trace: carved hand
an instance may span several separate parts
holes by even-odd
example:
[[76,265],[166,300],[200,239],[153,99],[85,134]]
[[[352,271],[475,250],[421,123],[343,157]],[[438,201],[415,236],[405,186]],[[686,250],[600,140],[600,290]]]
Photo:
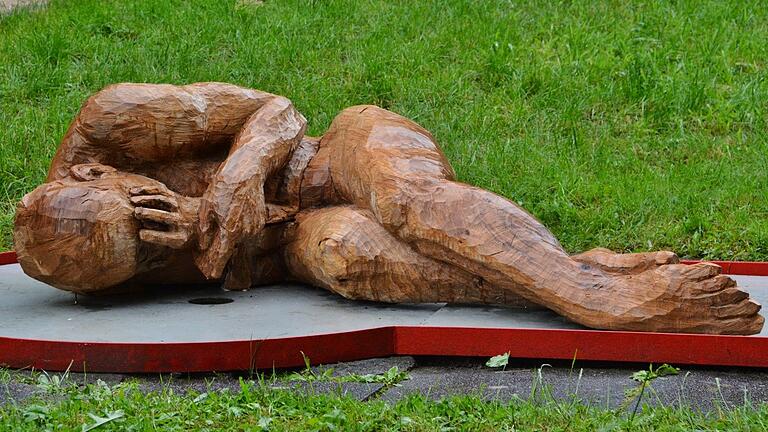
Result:
[[[267,210],[264,195],[264,183],[275,175],[285,164],[300,141],[306,126],[306,121],[287,99],[276,96],[247,120],[234,142],[226,160],[220,167],[203,197],[200,211],[199,252],[195,257],[196,266],[209,279],[219,278],[239,245],[244,241],[257,235],[263,228],[267,219]],[[239,271],[243,269],[234,268],[229,270]]]
[[183,249],[192,247],[197,236],[198,214],[201,199],[182,196],[162,186],[148,185],[130,188],[130,202],[135,206],[134,215],[142,224],[143,228],[139,232],[140,239],[145,242],[177,249]]
[[257,235],[263,228],[266,222],[267,213],[263,190],[262,181],[255,181],[232,184],[223,179],[214,179],[212,188],[206,193],[201,201],[199,215],[199,246],[200,252],[196,258],[197,265],[203,274],[210,278],[218,278],[222,273],[236,245],[242,240]]

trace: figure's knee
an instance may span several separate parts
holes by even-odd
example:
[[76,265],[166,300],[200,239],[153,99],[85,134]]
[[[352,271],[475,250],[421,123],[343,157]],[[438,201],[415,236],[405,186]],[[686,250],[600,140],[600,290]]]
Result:
[[379,149],[409,150],[426,151],[430,153],[439,150],[431,133],[416,122],[399,114],[374,105],[357,105],[342,110],[333,120],[329,129],[328,139],[343,136],[345,141],[351,141],[357,143],[366,142]]
[[349,206],[343,206],[309,211],[298,217],[294,239],[285,249],[285,261],[292,275],[305,282],[321,286],[347,298],[391,302],[414,302],[424,295],[422,291],[427,284],[419,283],[422,278],[421,269],[428,268],[425,259],[400,241],[381,226],[369,211]]
[[285,248],[285,261],[290,273],[302,281],[322,286],[347,297],[354,297],[354,293],[348,291],[345,287],[366,264],[370,259],[363,248],[357,249],[353,247],[358,230],[366,230],[366,226],[373,222],[360,210],[343,206],[311,210],[298,214],[292,240]]
[[330,173],[335,190],[343,200],[371,210],[375,213],[376,219],[391,231],[403,223],[404,212],[410,201],[430,193],[431,188],[445,181],[453,181],[455,175],[447,159],[435,142],[431,134],[416,123],[395,113],[373,106],[356,106],[344,110],[334,121],[328,132],[322,139],[321,147],[327,147],[330,154]]
[[397,115],[373,105],[359,105],[346,108],[334,117],[329,128],[321,139],[320,146],[330,148],[336,159],[347,156],[352,158],[357,151],[364,151],[372,130],[376,125],[384,121],[389,117]]

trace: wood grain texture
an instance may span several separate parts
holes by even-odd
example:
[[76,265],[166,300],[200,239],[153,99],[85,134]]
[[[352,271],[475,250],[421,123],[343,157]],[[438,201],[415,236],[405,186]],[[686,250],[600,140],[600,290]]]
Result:
[[427,303],[442,302],[472,304],[493,304],[520,307],[536,307],[513,293],[493,287],[485,287],[483,279],[452,265],[420,255],[381,226],[370,211],[343,205],[303,211],[296,219],[296,229],[283,251],[289,273],[300,281],[325,288],[350,299],[361,299],[393,303]]
[[140,176],[122,175],[113,178],[108,174],[88,182],[57,180],[42,185],[24,197],[17,207],[14,236],[18,259],[25,272],[32,277],[62,289],[83,293],[107,289],[124,282],[136,275],[162,266],[162,252],[153,247],[140,247],[141,240],[139,236],[141,222],[135,215],[135,209],[129,198],[129,191],[132,187],[151,184],[151,180]]
[[338,115],[322,138],[305,137],[306,120],[285,97],[220,83],[201,83],[184,86],[144,84],[115,84],[89,98],[68,130],[51,165],[48,181],[23,198],[18,208],[14,234],[20,264],[29,275],[66,290],[91,294],[149,283],[190,283],[203,280],[220,281],[227,289],[242,289],[293,279],[320,286],[351,299],[399,303],[438,302],[506,305],[512,307],[544,307],[591,328],[646,331],[744,334],[759,333],[764,321],[759,306],[712,264],[682,265],[672,252],[617,254],[601,248],[570,257],[550,232],[530,214],[508,199],[457,181],[452,168],[428,131],[402,116],[374,106],[352,106]]

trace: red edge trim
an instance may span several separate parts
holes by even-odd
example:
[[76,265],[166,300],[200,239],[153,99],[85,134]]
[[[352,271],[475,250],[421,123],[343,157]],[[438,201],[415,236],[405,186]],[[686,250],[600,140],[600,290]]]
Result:
[[14,251],[11,251],[7,252],[0,252],[0,265],[12,264],[17,263],[17,256],[15,252]]
[[722,273],[732,275],[761,276],[768,276],[768,262],[731,261],[709,261],[687,260],[682,260],[682,264],[694,264],[702,262],[710,262],[721,266],[723,270]]
[[[304,355],[316,364],[398,355],[489,356],[508,351],[512,357],[569,360],[662,363],[685,365],[768,367],[768,337],[654,333],[583,330],[426,327],[402,326],[378,328],[330,334],[262,340],[180,343],[114,343],[35,340],[0,337],[0,365],[16,368],[34,368],[53,371],[141,373],[226,371],[296,367],[304,365]],[[725,274],[768,276],[768,262],[713,262],[722,266]],[[0,265],[16,263],[15,252],[1,252]],[[694,264],[700,261],[682,261],[686,264]]]
[[262,340],[251,340],[180,343],[125,343],[81,342],[21,339],[0,337],[0,365],[15,368],[33,368],[52,371],[141,373],[236,371],[304,366],[304,355],[316,364],[324,364],[394,355],[392,327],[349,332]]
[[379,328],[339,333],[265,340],[183,343],[96,343],[0,338],[0,364],[14,368],[34,368],[53,371],[144,373],[226,371],[297,367],[304,365],[303,354],[316,364],[398,355],[489,356],[508,351],[512,357],[590,361],[631,362],[721,366],[768,367],[768,337],[758,337],[575,330],[425,327],[381,327]]

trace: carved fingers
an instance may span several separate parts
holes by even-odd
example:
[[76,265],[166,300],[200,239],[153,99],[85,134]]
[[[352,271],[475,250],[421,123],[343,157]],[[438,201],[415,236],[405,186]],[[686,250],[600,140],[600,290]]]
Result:
[[181,222],[181,218],[179,214],[174,211],[169,211],[159,210],[152,208],[140,207],[136,207],[134,211],[136,218],[150,226],[155,227],[164,225],[168,227],[171,227]]
[[179,195],[160,185],[148,185],[131,188],[129,192],[131,203],[135,206],[134,215],[142,224],[142,228],[139,232],[140,239],[145,242],[177,249],[182,249],[190,246],[195,238],[196,233],[198,200]]
[[195,257],[195,264],[207,279],[217,279],[221,277],[228,262],[234,252],[234,247],[235,241],[231,237],[228,232],[219,230],[214,235],[209,243],[207,248],[201,250]]
[[190,240],[188,233],[184,232],[168,232],[144,229],[139,231],[139,235],[141,241],[168,247],[175,249],[183,249],[189,244]]
[[250,238],[257,236],[264,228],[267,218],[267,206],[264,199],[262,184],[258,180],[228,188],[226,182],[221,182],[208,191],[202,200],[199,214],[198,247],[200,251],[196,259],[197,266],[207,278],[217,278],[221,276],[237,245]]
[[175,198],[162,195],[140,195],[136,196],[132,196],[131,201],[135,206],[140,207],[152,208],[170,212],[178,210],[178,203]]

